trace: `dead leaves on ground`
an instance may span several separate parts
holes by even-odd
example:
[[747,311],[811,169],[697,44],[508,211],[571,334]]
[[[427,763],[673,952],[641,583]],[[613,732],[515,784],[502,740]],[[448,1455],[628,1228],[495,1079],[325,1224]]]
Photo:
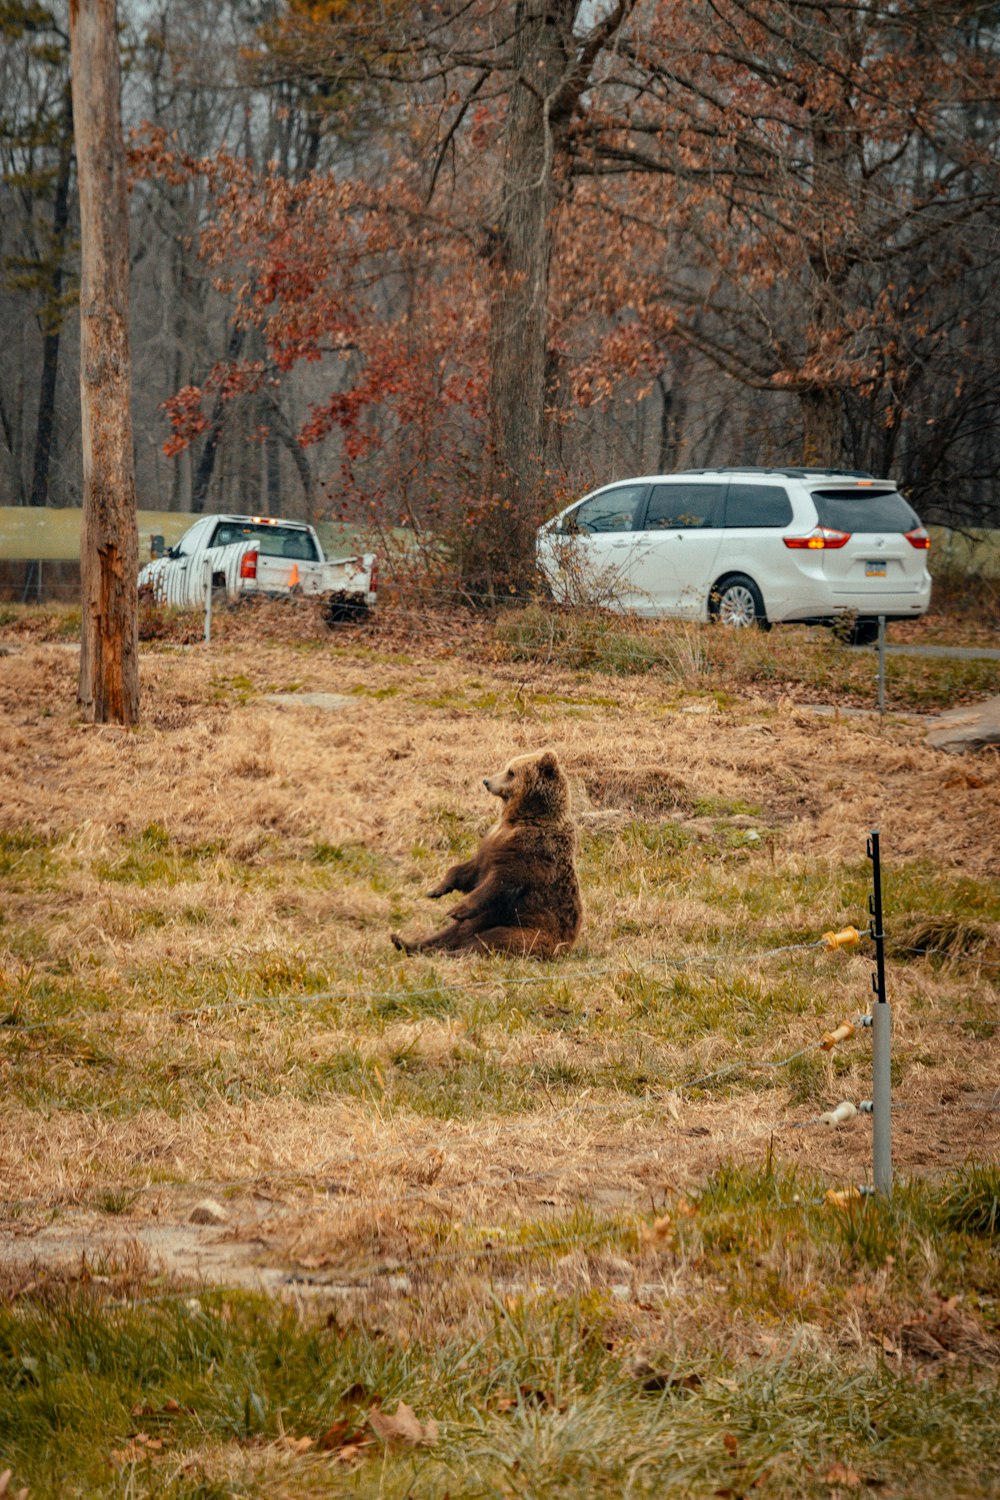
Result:
[[972,1366],[995,1368],[1000,1367],[1000,1338],[987,1333],[975,1317],[959,1308],[957,1296],[946,1300],[931,1314],[924,1312],[900,1324],[896,1336],[884,1331],[877,1340],[886,1354],[893,1358],[909,1357],[941,1364],[962,1362]]
[[[366,1416],[334,1420],[319,1438],[282,1432],[275,1441],[264,1444],[292,1460],[312,1453],[345,1465],[354,1465],[371,1455],[379,1441],[388,1450],[431,1446],[438,1441],[438,1424],[433,1417],[421,1421],[410,1406],[400,1400],[394,1413],[382,1412],[379,1396],[375,1396]],[[125,1468],[156,1458],[171,1441],[170,1435],[152,1436],[146,1431],[130,1433],[125,1445],[111,1450],[110,1459],[115,1468]],[[143,1418],[146,1426],[162,1427],[175,1417],[195,1415],[194,1411],[171,1398],[158,1408],[139,1402],[132,1407],[131,1416]],[[10,1470],[0,1475],[0,1500],[26,1500],[27,1491],[9,1492]],[[345,1393],[345,1400],[355,1400],[365,1395],[365,1388],[359,1383]]]
[[287,1433],[278,1439],[276,1446],[291,1457],[300,1457],[311,1452],[329,1457],[341,1464],[349,1465],[357,1463],[370,1455],[378,1441],[388,1450],[432,1446],[438,1441],[438,1425],[433,1417],[422,1422],[410,1406],[401,1400],[393,1414],[383,1412],[379,1404],[373,1404],[362,1422],[346,1418],[335,1420],[318,1440],[309,1436],[296,1437]]
[[822,1476],[822,1481],[833,1487],[852,1490],[860,1488],[863,1483],[870,1483],[870,1480],[863,1479],[859,1473],[847,1464],[837,1461],[830,1466]]
[[655,1218],[651,1225],[644,1222],[639,1222],[638,1229],[640,1243],[647,1249],[658,1251],[672,1250],[676,1242],[679,1223],[695,1217],[697,1213],[697,1206],[681,1196],[668,1212]]
[[432,1417],[422,1424],[411,1408],[400,1400],[395,1414],[391,1416],[382,1412],[379,1407],[373,1406],[369,1411],[368,1420],[374,1431],[387,1447],[396,1446],[427,1446],[435,1444],[439,1435],[436,1421]]
[[117,1468],[126,1468],[153,1458],[163,1451],[170,1439],[161,1437],[152,1437],[143,1431],[131,1436],[124,1447],[112,1449],[110,1455],[112,1464]]

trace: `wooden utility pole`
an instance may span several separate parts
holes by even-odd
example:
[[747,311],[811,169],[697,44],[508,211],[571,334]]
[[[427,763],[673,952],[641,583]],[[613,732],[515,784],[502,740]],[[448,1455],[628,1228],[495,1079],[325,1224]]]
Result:
[[84,509],[81,542],[82,614],[79,702],[88,720],[134,725],[139,715],[137,567],[138,547],[130,399],[128,209],[124,143],[122,134],[120,63],[115,0],[69,0],[72,86],[81,226],[80,350]]

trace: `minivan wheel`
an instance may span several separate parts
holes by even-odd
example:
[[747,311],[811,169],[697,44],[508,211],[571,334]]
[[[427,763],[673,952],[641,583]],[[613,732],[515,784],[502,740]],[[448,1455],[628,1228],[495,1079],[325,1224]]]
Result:
[[847,638],[847,644],[853,646],[867,646],[877,642],[879,631],[878,619],[857,619],[851,628]]
[[710,611],[720,623],[736,628],[743,628],[753,626],[766,630],[771,628],[767,620],[762,597],[756,584],[746,575],[733,575],[713,589],[710,599]]

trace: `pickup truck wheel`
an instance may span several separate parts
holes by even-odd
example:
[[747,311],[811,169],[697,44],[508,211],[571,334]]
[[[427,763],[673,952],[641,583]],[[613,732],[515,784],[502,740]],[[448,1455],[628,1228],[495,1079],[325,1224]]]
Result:
[[211,604],[213,612],[228,604],[228,594],[224,574],[214,574],[212,581],[212,595]]
[[323,605],[323,619],[329,628],[338,624],[358,623],[367,618],[369,611],[366,602],[356,596],[334,592],[324,598]]

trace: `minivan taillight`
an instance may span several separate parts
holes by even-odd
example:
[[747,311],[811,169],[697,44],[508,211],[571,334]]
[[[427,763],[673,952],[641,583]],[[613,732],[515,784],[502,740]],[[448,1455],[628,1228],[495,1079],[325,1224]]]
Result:
[[256,579],[257,575],[257,569],[258,555],[257,551],[247,551],[241,560],[239,576],[244,579]]
[[815,527],[811,533],[805,536],[783,538],[784,545],[791,549],[807,549],[811,550],[834,549],[842,547],[849,541],[851,534],[826,527]]
[[915,549],[926,550],[930,548],[930,538],[928,533],[925,528],[921,526],[914,529],[908,532],[904,533],[905,538]]

